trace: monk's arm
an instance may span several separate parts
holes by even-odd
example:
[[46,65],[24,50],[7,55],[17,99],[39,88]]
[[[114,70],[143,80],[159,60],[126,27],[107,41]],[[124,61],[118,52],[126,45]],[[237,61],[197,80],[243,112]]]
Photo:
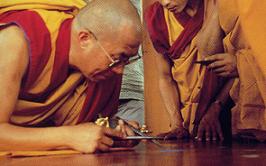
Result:
[[220,106],[224,106],[224,105],[227,101],[228,100],[230,95],[229,93],[233,85],[235,78],[229,78],[225,83],[223,87],[220,91],[216,97],[216,100],[215,101],[220,103],[217,103],[222,105]]
[[183,127],[182,123],[183,119],[180,110],[180,101],[177,87],[175,82],[172,77],[171,69],[171,65],[168,59],[166,58],[162,55],[157,55],[156,58],[156,62],[159,75],[159,87],[162,98],[167,111],[169,115],[170,121],[171,129]]
[[28,128],[20,127],[10,124],[10,118],[16,104],[20,87],[21,80],[27,68],[28,62],[28,50],[27,46],[26,41],[23,34],[17,26],[11,26],[1,31],[0,32],[0,69],[1,73],[0,78],[0,132],[0,150],[40,149],[46,149],[53,148],[59,146],[64,146],[58,143],[65,141],[61,140],[62,136],[58,136],[60,132],[51,129],[43,130]]
[[0,150],[44,150],[60,148],[69,148],[78,150],[82,152],[93,152],[98,149],[103,151],[108,149],[113,144],[113,140],[107,136],[121,136],[121,134],[110,129],[104,128],[91,124],[84,124],[76,126],[53,127],[41,128],[22,127],[11,123],[10,118],[17,102],[22,79],[29,63],[27,42],[22,31],[17,26],[12,26],[0,31],[0,72],[1,70],[0,79]]
[[219,121],[219,116],[224,107],[226,102],[228,101],[230,89],[231,89],[234,82],[234,78],[230,77],[224,82],[224,83],[223,87],[219,89],[219,91],[215,98],[213,99],[214,103],[213,101],[208,108],[207,112],[204,116],[200,123],[198,130],[197,137],[198,139],[202,139],[204,138],[204,134],[205,132],[206,140],[212,140],[210,139],[216,140],[216,132],[221,141],[222,139],[223,141],[223,135]]

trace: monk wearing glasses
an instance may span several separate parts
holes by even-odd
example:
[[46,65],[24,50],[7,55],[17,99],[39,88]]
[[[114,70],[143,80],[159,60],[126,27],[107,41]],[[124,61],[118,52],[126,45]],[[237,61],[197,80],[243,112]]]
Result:
[[91,153],[97,151],[108,151],[114,142],[113,138],[133,134],[133,132],[127,128],[122,131],[98,126],[91,122],[95,121],[99,114],[104,117],[113,115],[117,109],[121,82],[121,77],[124,66],[135,61],[141,57],[136,56],[141,40],[141,25],[137,12],[128,0],[95,0],[87,4],[82,0],[56,0],[52,1],[40,0],[29,1],[3,0],[0,6],[0,67],[1,71],[0,80],[0,150],[29,150],[72,149],[85,153]]

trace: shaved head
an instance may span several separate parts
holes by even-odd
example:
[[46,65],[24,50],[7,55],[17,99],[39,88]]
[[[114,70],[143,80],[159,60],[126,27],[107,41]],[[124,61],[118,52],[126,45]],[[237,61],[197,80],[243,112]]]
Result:
[[[136,55],[142,38],[142,33],[141,22],[137,10],[129,0],[93,0],[88,2],[86,6],[80,10],[74,19],[71,25],[71,44],[69,56],[69,64],[78,69],[88,78],[93,81],[101,80],[116,74],[121,74],[129,58]],[[119,62],[118,66],[110,68],[110,64],[115,62]]]
[[[76,17],[78,21],[81,28],[87,28],[96,35],[98,39],[108,37],[113,39],[117,39],[120,36],[126,33],[131,33],[136,37],[141,38],[141,23],[136,9],[129,0],[93,0],[90,2],[88,2],[87,6],[82,9]],[[129,30],[127,31],[124,30]]]

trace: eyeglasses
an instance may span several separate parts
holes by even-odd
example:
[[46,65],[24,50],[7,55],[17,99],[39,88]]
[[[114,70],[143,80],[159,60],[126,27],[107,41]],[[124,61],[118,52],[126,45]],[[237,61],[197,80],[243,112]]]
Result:
[[116,67],[121,66],[127,65],[135,62],[141,58],[141,57],[138,53],[137,55],[133,57],[129,57],[122,54],[119,58],[120,59],[113,59],[111,56],[102,45],[99,41],[95,35],[95,34],[90,31],[91,35],[92,34],[95,39],[97,44],[104,53],[105,55],[111,62],[108,66],[109,69]]

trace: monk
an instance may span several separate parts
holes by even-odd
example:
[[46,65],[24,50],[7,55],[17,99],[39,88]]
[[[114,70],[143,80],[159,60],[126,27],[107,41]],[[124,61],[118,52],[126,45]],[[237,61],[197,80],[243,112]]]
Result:
[[[258,21],[258,14],[265,10],[260,7],[264,4],[251,1],[239,2],[241,1],[231,1],[219,0],[219,23],[225,35],[223,40],[224,40],[225,53],[221,54],[217,54],[210,56],[205,59],[211,62],[207,67],[221,77],[233,78],[233,85],[230,91],[230,94],[235,102],[235,106],[232,110],[232,132],[234,136],[246,137],[260,141],[266,141],[266,111],[265,107],[266,101],[266,85],[265,68],[263,56],[264,52],[262,51],[264,46],[262,43],[266,40],[263,37],[264,29],[262,28],[261,21]],[[206,39],[201,41],[207,41],[210,39],[205,38]],[[240,7],[238,8],[232,8],[232,6]],[[261,34],[258,37],[257,34]],[[257,36],[256,39],[253,37]]]
[[97,151],[108,151],[114,142],[113,137],[122,137],[133,132],[124,127],[125,133],[112,129],[98,126],[91,122],[97,119],[99,114],[103,116],[111,116],[117,108],[118,95],[120,90],[121,76],[124,66],[132,61],[128,59],[137,53],[141,38],[141,26],[137,12],[128,0],[110,0],[106,1],[98,0],[93,1],[83,8],[85,4],[83,1],[58,0],[50,1],[42,0],[28,1],[16,1],[2,0],[0,8],[0,66],[1,70],[0,81],[0,150],[36,150],[65,149],[73,149],[85,153],[91,153]]
[[[169,114],[170,122],[170,132],[163,134],[167,137],[180,138],[184,138],[190,135],[200,140],[217,140],[219,137],[222,141],[224,138],[219,121],[219,115],[228,99],[228,91],[223,90],[229,87],[224,85],[228,81],[221,78],[213,72],[207,69],[205,63],[197,64],[196,61],[202,60],[207,56],[223,52],[222,33],[219,23],[216,18],[218,18],[217,2],[214,0],[162,0],[155,3],[148,8],[145,15],[147,26],[153,46],[160,55],[156,56],[156,60],[159,73],[159,86],[164,103]],[[203,46],[198,44],[197,39],[205,29],[210,30],[208,34],[211,45]],[[219,29],[209,29],[213,25]]]

